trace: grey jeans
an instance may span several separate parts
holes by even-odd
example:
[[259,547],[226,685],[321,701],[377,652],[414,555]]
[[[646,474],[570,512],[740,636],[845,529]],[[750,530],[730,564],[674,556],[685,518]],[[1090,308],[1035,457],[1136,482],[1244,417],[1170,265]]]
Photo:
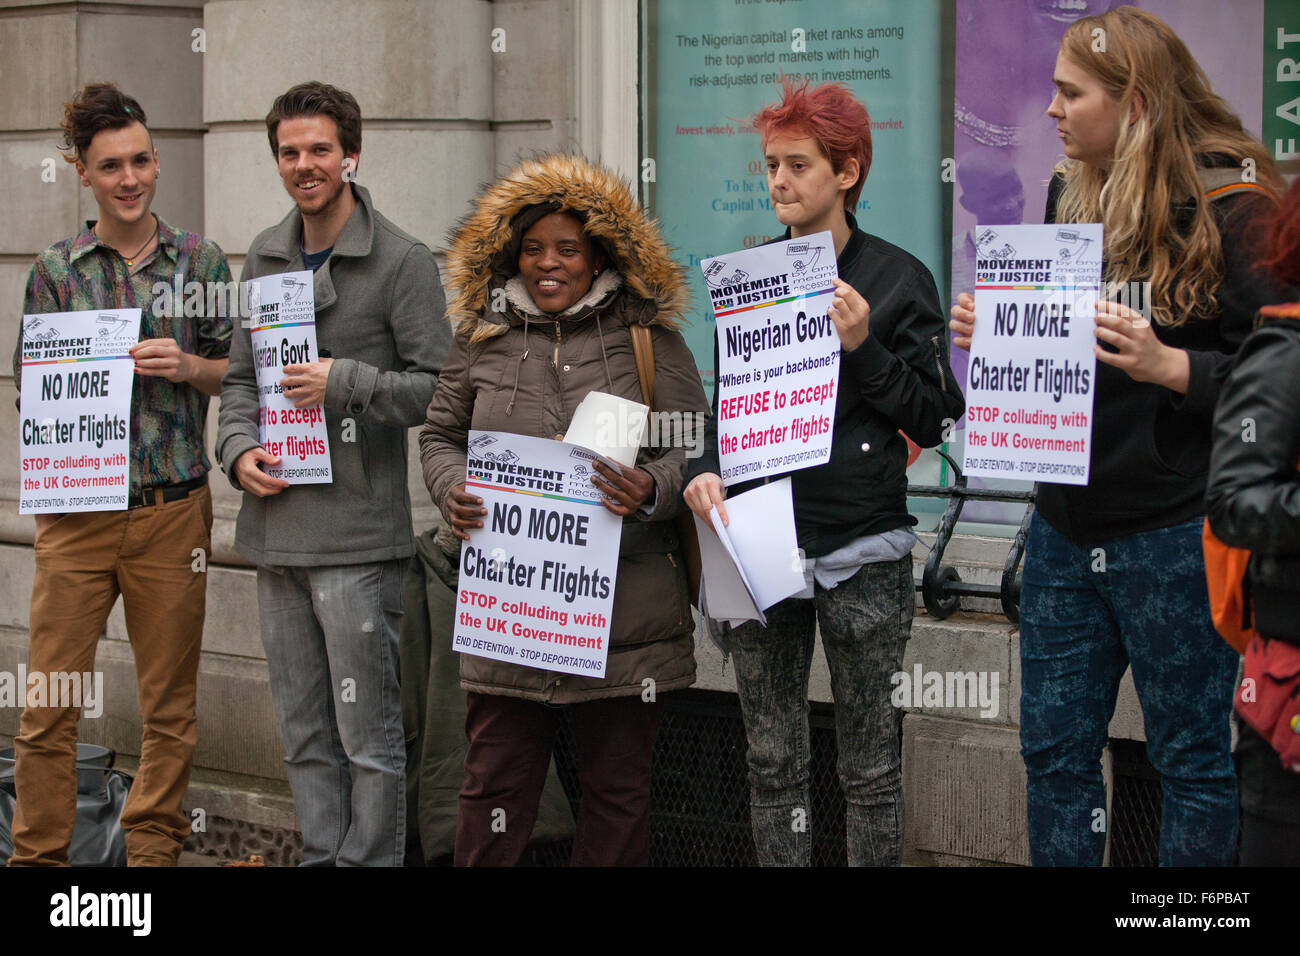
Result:
[[900,750],[901,711],[891,705],[891,676],[900,670],[914,612],[915,593],[911,554],[899,560],[866,564],[852,577],[829,591],[817,585],[813,599],[787,599],[767,610],[768,627],[750,621],[732,630],[729,639],[747,737],[752,826],[758,858],[761,865],[811,865],[811,832],[809,789],[810,742],[807,698],[816,622],[820,624],[835,706],[839,776],[847,804],[847,855],[850,866],[899,865],[903,815]]
[[345,566],[258,568],[260,622],[289,779],[304,843],[303,866],[402,866],[405,840],[405,750],[397,672],[402,577],[405,559]]

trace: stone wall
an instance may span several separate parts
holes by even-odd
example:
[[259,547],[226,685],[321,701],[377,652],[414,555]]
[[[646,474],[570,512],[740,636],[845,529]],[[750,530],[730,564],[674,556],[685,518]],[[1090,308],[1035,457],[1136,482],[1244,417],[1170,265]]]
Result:
[[[154,209],[173,224],[203,232],[226,249],[236,276],[251,238],[290,210],[269,149],[262,120],[274,97],[295,82],[317,78],[352,90],[366,117],[359,175],[382,212],[442,254],[449,233],[478,189],[526,153],[580,148],[628,171],[635,165],[635,0],[279,0],[56,2],[0,0],[0,63],[5,63],[5,94],[0,100],[0,143],[6,162],[0,193],[6,226],[0,235],[0,339],[8,350],[17,338],[24,281],[33,255],[94,216],[94,200],[56,150],[61,106],[83,82],[112,78],[141,101],[149,117],[163,168]],[[975,614],[940,623],[918,614],[906,667],[998,673],[1001,709],[991,718],[966,710],[915,709],[905,720],[908,858],[916,862],[1025,862],[1023,768],[1018,755],[1018,633],[999,616]],[[294,826],[257,622],[255,574],[232,548],[240,495],[214,470],[215,528],[199,694],[200,742],[188,805],[202,810],[213,826],[194,845],[207,850],[261,848],[277,860],[292,859]],[[34,523],[17,515],[17,470],[0,467],[0,671],[16,672],[26,653]],[[82,719],[82,739],[115,747],[128,764],[140,747],[133,663],[119,605],[110,618],[98,657],[108,696],[103,717]],[[959,538],[949,553],[967,579],[996,580],[1006,542]],[[713,647],[702,646],[699,687],[733,691],[734,674]],[[423,490],[413,432],[410,479],[416,531],[429,527],[435,512]],[[1141,739],[1141,717],[1128,680],[1112,734]],[[0,401],[0,447],[17,448],[17,415],[13,400]],[[812,699],[830,701],[829,677],[819,647],[810,689]],[[0,746],[17,731],[18,710],[0,707]],[[14,396],[8,363],[0,367],[0,395]],[[217,402],[213,402],[208,435],[214,437]]]

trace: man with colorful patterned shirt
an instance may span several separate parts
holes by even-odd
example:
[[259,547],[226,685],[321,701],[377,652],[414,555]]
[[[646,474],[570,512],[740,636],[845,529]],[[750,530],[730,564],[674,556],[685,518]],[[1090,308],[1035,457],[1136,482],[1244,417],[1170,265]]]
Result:
[[[140,105],[112,84],[90,84],[64,110],[65,147],[81,181],[95,196],[100,216],[75,237],[57,243],[38,256],[27,281],[24,314],[140,307],[140,341],[130,350],[135,362],[130,421],[130,486],[127,510],[36,516],[35,575],[30,612],[29,675],[93,671],[96,646],[112,606],[120,593],[135,661],[143,734],[140,765],[122,816],[129,865],[174,865],[191,828],[180,804],[188,784],[196,740],[195,692],[205,607],[206,569],[212,514],[203,437],[209,396],[219,394],[231,337],[231,317],[202,314],[154,291],[173,288],[176,275],[209,289],[231,281],[224,255],[214,242],[172,227],[150,212],[159,173],[158,158]],[[15,738],[17,798],[10,865],[66,865],[76,810],[76,749],[79,706],[26,706]],[[21,389],[21,334],[13,356],[15,383]]]

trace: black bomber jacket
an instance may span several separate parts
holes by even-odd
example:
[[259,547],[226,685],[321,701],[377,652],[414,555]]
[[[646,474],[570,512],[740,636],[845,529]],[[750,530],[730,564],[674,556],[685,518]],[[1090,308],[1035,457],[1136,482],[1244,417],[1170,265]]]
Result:
[[[791,472],[798,544],[809,558],[829,554],[859,537],[917,524],[907,509],[906,443],[898,433],[900,429],[922,448],[936,446],[965,411],[965,400],[949,366],[949,341],[946,320],[932,275],[920,261],[902,249],[860,230],[852,214],[847,215],[852,234],[837,260],[838,274],[861,294],[870,307],[868,338],[852,352],[842,352],[834,416],[831,458],[824,464]],[[716,387],[702,455],[689,463],[687,481],[702,473],[720,473],[717,437],[717,392]],[[755,487],[761,480],[732,485],[727,492],[733,496]],[[718,367],[718,349],[715,335],[714,368]]]
[[1300,451],[1300,308],[1290,309],[1297,317],[1268,320],[1243,342],[1216,409],[1206,501],[1211,530],[1225,543],[1253,551],[1249,572],[1256,630],[1263,635],[1300,643],[1300,471],[1295,470]]

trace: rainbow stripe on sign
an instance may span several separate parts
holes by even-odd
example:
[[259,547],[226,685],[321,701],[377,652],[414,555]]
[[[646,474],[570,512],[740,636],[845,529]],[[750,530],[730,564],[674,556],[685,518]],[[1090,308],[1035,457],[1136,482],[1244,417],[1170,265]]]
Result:
[[277,328],[287,328],[303,326],[313,326],[315,321],[303,321],[305,322],[283,323],[276,323],[251,327],[251,331],[260,331]]
[[[601,502],[519,488],[491,483],[487,479],[479,478],[479,480],[466,480],[466,487],[478,487],[491,490],[503,491],[536,497],[587,505],[602,507]],[[473,479],[480,476],[469,476]]]
[[125,354],[83,357],[77,357],[58,359],[22,361],[22,367],[24,367],[53,364],[59,364],[105,360],[115,360],[130,359],[133,357],[128,353]]
[[1077,287],[1066,285],[1053,284],[1045,285],[988,285],[976,283],[975,289],[978,290],[1010,290],[1014,291],[1033,290],[1056,290],[1060,291],[1067,290]]
[[824,289],[809,293],[804,293],[780,299],[748,305],[715,313],[718,318],[755,309],[778,305],[802,299],[810,299],[834,292],[834,287],[832,286]]

